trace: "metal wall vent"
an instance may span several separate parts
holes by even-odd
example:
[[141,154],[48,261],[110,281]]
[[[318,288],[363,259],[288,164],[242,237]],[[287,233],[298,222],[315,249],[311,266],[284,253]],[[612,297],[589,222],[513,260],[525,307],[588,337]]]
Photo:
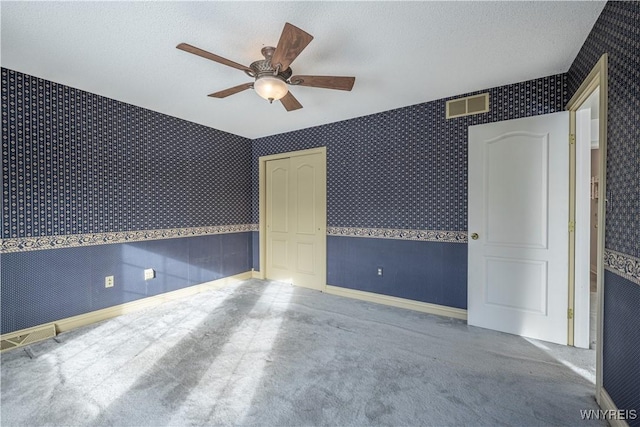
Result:
[[1,336],[0,341],[0,351],[3,351],[24,346],[46,339],[51,338],[56,336],[56,331],[55,324],[50,324],[32,328],[26,329]]
[[446,102],[446,117],[447,119],[482,113],[489,111],[489,93],[484,93],[482,94],[469,96],[452,100]]

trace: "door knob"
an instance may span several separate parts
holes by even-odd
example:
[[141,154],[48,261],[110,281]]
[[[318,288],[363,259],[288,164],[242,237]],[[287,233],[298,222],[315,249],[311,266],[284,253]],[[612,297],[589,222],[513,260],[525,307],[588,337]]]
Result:
[[476,233],[472,233],[471,236],[471,237],[473,240],[477,240],[479,237],[480,236]]

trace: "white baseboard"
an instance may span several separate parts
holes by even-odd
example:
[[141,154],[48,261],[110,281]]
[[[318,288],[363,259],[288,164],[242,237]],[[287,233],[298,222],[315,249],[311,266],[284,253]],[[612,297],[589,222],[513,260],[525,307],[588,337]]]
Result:
[[264,279],[264,278],[261,272],[259,271],[252,270],[251,273],[253,279]]
[[345,288],[329,285],[324,289],[326,293],[386,305],[412,310],[441,316],[450,317],[463,320],[467,320],[467,310],[451,307],[441,305],[422,302],[396,297]]
[[[251,272],[245,272],[239,274],[173,291],[102,309],[52,322],[55,326],[57,333],[60,333],[129,313],[135,312],[173,300],[196,294],[208,290],[217,289],[237,283],[252,278]],[[11,335],[15,335],[21,331],[11,332]],[[29,329],[39,328],[37,326]]]
[[[601,388],[599,404],[603,410],[607,411],[611,410],[614,411],[618,411],[617,407],[610,396],[603,387]],[[607,419],[611,427],[629,427],[629,424],[624,420],[615,419],[611,418],[612,419]],[[640,414],[637,415],[640,416]]]

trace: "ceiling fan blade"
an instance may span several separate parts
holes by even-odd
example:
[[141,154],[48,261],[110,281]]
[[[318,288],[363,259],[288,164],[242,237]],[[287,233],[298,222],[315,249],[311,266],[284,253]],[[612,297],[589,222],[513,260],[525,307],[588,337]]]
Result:
[[273,54],[271,62],[275,68],[280,63],[280,70],[285,71],[307,45],[313,40],[313,36],[298,28],[286,22],[277,46]]
[[302,106],[299,102],[291,93],[292,92],[289,92],[280,100],[283,105],[288,112],[293,111],[302,108]]
[[222,57],[201,49],[186,43],[180,43],[176,48],[202,57],[219,63],[225,65],[244,71],[253,72],[250,68]]
[[247,83],[233,87],[214,93],[208,95],[209,97],[220,98],[224,98],[228,96],[232,95],[253,87],[253,83]]
[[355,81],[355,77],[325,76],[314,76],[298,75],[290,78],[291,83],[295,85],[332,89],[351,91]]

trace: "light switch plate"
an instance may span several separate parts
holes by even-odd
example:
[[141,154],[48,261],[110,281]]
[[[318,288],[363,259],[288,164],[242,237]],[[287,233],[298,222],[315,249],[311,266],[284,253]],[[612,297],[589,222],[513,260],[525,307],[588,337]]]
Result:
[[144,272],[144,280],[150,280],[155,278],[155,270],[153,269],[145,269]]

